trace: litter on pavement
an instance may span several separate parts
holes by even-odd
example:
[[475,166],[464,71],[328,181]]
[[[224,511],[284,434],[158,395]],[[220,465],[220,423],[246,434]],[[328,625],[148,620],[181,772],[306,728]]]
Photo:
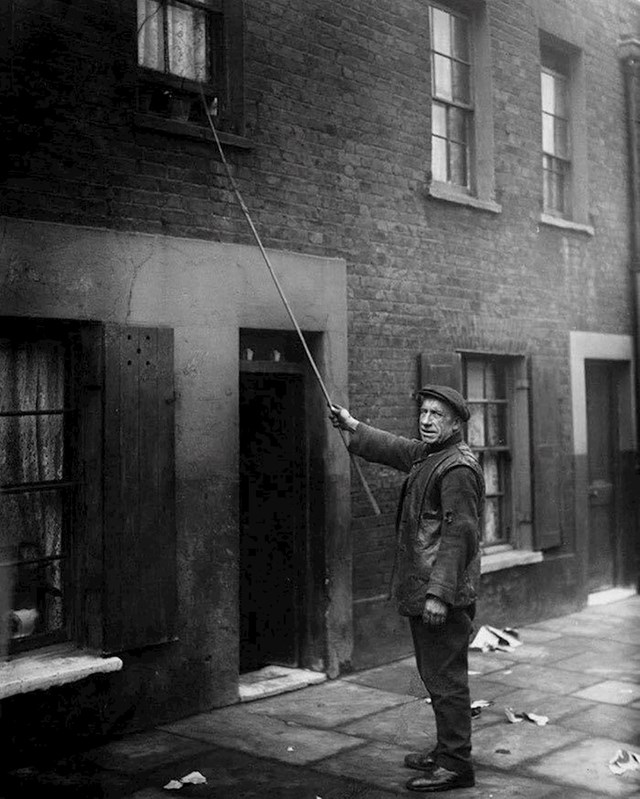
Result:
[[470,645],[470,649],[475,649],[484,652],[497,650],[502,651],[511,651],[517,647],[522,645],[516,630],[509,628],[503,630],[487,625],[482,625]]
[[539,726],[544,726],[549,722],[549,718],[546,716],[520,711],[514,711],[513,708],[505,707],[505,713],[508,720],[512,723],[521,723],[524,719],[532,722]]
[[609,768],[615,775],[621,775],[627,772],[631,772],[635,771],[639,772],[638,776],[640,777],[640,754],[619,749],[614,757],[609,762]]
[[163,786],[165,790],[179,790],[186,784],[207,784],[207,779],[199,771],[193,771],[178,780],[172,780]]
[[472,718],[476,718],[481,715],[482,709],[488,707],[492,706],[495,702],[488,700],[481,699],[475,700],[471,703],[471,712]]

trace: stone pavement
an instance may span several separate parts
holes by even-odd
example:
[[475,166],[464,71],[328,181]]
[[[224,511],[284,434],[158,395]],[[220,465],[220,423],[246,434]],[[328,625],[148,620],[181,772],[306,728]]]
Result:
[[[232,799],[385,799],[396,796],[413,796],[403,786],[413,773],[401,765],[406,752],[429,748],[434,738],[434,718],[411,658],[278,696],[208,712],[142,733],[127,736],[53,764],[40,764],[5,775],[3,796],[158,799],[169,796]],[[470,652],[471,699],[493,701],[473,722],[477,785],[445,794],[463,799],[593,799],[640,796],[640,780],[612,774],[607,765],[618,749],[640,751],[640,596],[605,605],[591,606],[578,613],[520,628],[521,646],[507,652]],[[175,792],[162,789],[165,783],[197,770],[207,778],[207,785],[187,785]],[[504,707],[550,717],[545,727],[527,721],[509,723]]]

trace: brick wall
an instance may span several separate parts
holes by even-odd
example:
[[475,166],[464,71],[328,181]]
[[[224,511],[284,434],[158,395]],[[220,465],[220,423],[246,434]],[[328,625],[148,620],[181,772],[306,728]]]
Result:
[[[500,215],[449,204],[428,197],[429,70],[426,4],[413,0],[384,3],[299,0],[245,0],[247,129],[253,149],[228,151],[234,174],[266,247],[347,258],[351,408],[362,419],[402,434],[415,432],[416,355],[425,351],[443,359],[463,339],[495,346],[518,339],[527,351],[550,355],[565,367],[564,427],[568,453],[570,436],[567,357],[569,329],[629,334],[632,329],[628,262],[627,160],[621,75],[616,50],[620,27],[634,25],[628,5],[607,0],[556,1],[558,12],[578,10],[584,25],[588,120],[589,210],[595,236],[540,226],[539,87],[538,31],[533,3],[521,0],[488,0],[491,35],[497,201],[503,206]],[[135,3],[101,0],[26,0],[3,7],[2,112],[5,117],[0,214],[233,242],[252,242],[212,145],[135,127]],[[375,521],[354,478],[354,590],[356,598],[382,593],[388,576],[398,475],[369,465],[364,469],[384,513]]]

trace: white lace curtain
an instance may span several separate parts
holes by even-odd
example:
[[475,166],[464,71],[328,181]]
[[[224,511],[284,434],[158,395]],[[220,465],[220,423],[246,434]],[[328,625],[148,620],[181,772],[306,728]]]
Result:
[[207,79],[207,26],[206,11],[202,8],[167,0],[138,0],[138,63],[148,68],[190,79],[203,81]]
[[[64,403],[64,350],[58,342],[44,341],[17,344],[6,339],[0,339],[0,412],[12,414],[0,417],[0,484],[13,486],[59,480],[63,479],[64,437],[64,418],[62,414],[15,415],[23,412],[61,410]],[[0,494],[0,562],[17,561],[43,557],[60,556],[62,549],[63,498],[60,491],[30,491]],[[42,629],[49,630],[58,628],[62,621],[60,596],[62,587],[60,561],[53,561],[47,566],[32,565],[18,568],[14,577],[14,598],[9,600],[15,608],[39,606]]]

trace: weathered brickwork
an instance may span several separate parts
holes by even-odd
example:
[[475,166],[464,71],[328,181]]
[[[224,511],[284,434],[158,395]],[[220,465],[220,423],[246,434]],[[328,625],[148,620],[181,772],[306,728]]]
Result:
[[[245,0],[246,126],[251,150],[228,149],[228,159],[266,247],[346,258],[348,265],[350,404],[356,416],[408,436],[415,432],[416,357],[422,352],[444,360],[465,337],[502,351],[505,335],[522,342],[523,352],[547,355],[563,368],[563,432],[570,453],[568,330],[631,334],[632,316],[629,276],[628,162],[622,77],[616,50],[621,29],[635,26],[627,4],[610,0],[557,0],[557,10],[578,13],[584,28],[589,221],[595,234],[540,225],[541,170],[540,151],[539,34],[533,0],[487,0],[490,34],[497,214],[429,197],[430,70],[425,2]],[[25,0],[5,9],[2,106],[5,117],[0,212],[6,215],[241,243],[253,243],[212,144],[135,127],[135,6],[134,2]],[[375,521],[355,478],[353,483],[354,597],[383,594],[389,577],[398,476],[389,471],[363,467],[384,514]],[[564,491],[567,530],[571,528],[570,477]]]

